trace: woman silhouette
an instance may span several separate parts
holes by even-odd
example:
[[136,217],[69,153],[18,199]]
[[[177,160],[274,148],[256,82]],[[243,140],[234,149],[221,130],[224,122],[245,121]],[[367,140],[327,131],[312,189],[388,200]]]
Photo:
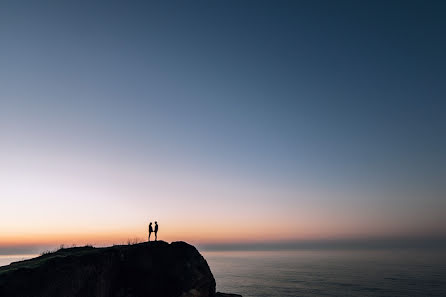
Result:
[[150,243],[150,238],[152,231],[153,233],[152,222],[150,222],[149,227],[149,233],[148,240]]

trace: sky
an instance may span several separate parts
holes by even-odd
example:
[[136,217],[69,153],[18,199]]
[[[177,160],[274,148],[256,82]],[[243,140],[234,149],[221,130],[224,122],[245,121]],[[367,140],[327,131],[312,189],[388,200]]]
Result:
[[146,240],[148,222],[159,221],[159,238],[168,241],[184,240],[194,244],[258,244],[315,240],[391,238],[446,238],[446,102],[446,4],[441,1],[68,1],[7,1],[0,1],[0,251],[18,251],[24,248],[58,244],[117,244],[136,239]]

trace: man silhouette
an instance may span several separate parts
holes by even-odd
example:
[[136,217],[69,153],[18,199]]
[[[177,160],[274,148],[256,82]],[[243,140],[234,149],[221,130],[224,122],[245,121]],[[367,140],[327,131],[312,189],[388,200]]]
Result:
[[150,238],[152,231],[153,233],[152,222],[150,222],[149,227],[149,233],[148,240],[150,243]]
[[155,235],[155,241],[157,241],[157,237],[158,227],[157,221],[155,221],[155,231],[154,229]]

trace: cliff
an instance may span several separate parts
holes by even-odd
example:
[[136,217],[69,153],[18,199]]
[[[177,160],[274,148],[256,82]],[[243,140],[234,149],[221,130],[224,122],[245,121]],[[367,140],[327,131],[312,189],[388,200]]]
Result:
[[215,280],[206,261],[194,247],[184,242],[174,242],[170,244],[162,241],[104,248],[84,247],[64,249],[29,260],[14,263],[0,268],[0,296],[17,297],[149,297],[211,297],[238,296],[215,292]]

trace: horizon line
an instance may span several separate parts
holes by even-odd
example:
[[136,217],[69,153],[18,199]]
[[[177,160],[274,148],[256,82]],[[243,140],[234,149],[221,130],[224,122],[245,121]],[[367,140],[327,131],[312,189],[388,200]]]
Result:
[[[412,248],[422,248],[437,249],[446,248],[446,235],[437,235],[439,236],[397,237],[353,238],[293,240],[257,241],[235,242],[205,243],[198,243],[191,241],[187,243],[194,245],[198,249],[202,251],[250,251],[299,250],[348,249],[389,249]],[[87,246],[92,244],[65,244],[30,244],[0,245],[0,255],[12,255],[37,254],[62,247],[66,248]],[[94,247],[103,247],[117,245],[125,245],[146,242],[142,241],[135,242],[129,241],[124,243],[122,242],[105,245],[103,244],[93,244]]]

